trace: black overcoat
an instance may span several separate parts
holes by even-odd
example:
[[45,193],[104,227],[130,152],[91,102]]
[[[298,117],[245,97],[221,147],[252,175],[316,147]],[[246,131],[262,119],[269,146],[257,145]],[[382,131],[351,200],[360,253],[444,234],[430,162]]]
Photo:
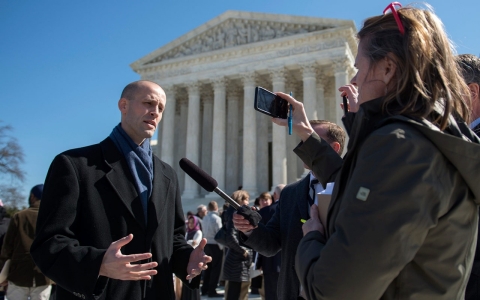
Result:
[[[37,224],[37,234],[31,249],[31,254],[42,272],[57,283],[57,299],[144,299],[174,299],[172,272],[182,279],[187,276],[187,265],[193,248],[184,242],[185,226],[177,176],[172,168],[154,156],[154,178],[152,195],[148,203],[148,220],[145,219],[141,203],[133,182],[133,178],[124,158],[111,139],[107,138],[99,144],[67,151],[59,155],[53,160],[46,178],[43,197]],[[127,254],[151,252],[154,261],[158,262],[158,274],[150,281],[121,281],[98,276],[104,254],[111,243],[130,234],[134,236],[132,241],[122,248],[122,253]],[[199,276],[192,281],[191,286],[199,286]]]

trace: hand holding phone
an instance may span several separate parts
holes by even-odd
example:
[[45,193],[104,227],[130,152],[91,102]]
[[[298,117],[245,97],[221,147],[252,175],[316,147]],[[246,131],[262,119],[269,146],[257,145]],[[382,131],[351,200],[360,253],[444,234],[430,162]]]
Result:
[[275,94],[261,87],[256,87],[255,92],[255,96],[254,109],[260,112],[268,115],[272,117],[277,118],[287,119],[288,115],[288,109],[289,107],[288,102]]

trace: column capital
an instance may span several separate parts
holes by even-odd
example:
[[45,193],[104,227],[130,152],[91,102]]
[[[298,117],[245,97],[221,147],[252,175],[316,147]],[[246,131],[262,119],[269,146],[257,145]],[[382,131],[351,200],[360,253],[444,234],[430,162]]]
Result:
[[245,87],[246,86],[254,86],[255,84],[256,78],[256,74],[253,72],[249,73],[244,73],[240,74],[240,76]]
[[161,86],[167,96],[171,96],[175,97],[176,95],[177,89],[175,85],[171,84],[169,85],[167,85]]
[[224,77],[219,77],[211,79],[211,82],[214,90],[224,89],[227,83],[227,79]]
[[314,62],[306,62],[300,64],[302,70],[303,78],[316,77],[317,67],[316,63]]
[[284,67],[283,66],[281,67],[269,68],[268,71],[271,77],[273,83],[274,82],[280,82],[284,83],[286,80],[286,71]]
[[185,84],[187,88],[189,96],[191,94],[199,94],[200,90],[200,83],[197,81],[189,81],[191,82],[186,82]]
[[333,68],[335,73],[348,72],[348,68],[351,67],[351,63],[349,59],[345,57],[341,57],[333,61]]

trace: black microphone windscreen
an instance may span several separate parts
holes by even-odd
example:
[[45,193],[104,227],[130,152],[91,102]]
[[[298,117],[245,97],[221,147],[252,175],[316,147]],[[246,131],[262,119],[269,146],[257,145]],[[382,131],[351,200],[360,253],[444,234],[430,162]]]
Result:
[[213,192],[218,185],[217,181],[196,165],[192,162],[186,158],[182,158],[179,162],[181,169],[186,173],[208,192]]

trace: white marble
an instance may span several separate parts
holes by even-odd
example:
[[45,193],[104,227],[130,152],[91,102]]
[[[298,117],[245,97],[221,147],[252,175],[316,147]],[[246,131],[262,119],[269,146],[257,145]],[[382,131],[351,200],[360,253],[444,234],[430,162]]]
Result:
[[[332,19],[232,11],[228,11],[132,63],[130,67],[144,79],[157,82],[166,89],[167,107],[157,136],[161,158],[174,166],[178,173],[182,195],[185,199],[212,198],[217,195],[200,192],[199,186],[177,167],[179,158],[186,157],[200,165],[216,179],[220,188],[230,193],[242,185],[250,194],[252,198],[280,183],[290,183],[298,179],[304,173],[303,164],[292,151],[299,141],[295,135],[287,136],[287,129],[273,125],[267,116],[261,115],[253,110],[254,92],[255,86],[261,84],[275,91],[293,91],[296,99],[303,102],[309,119],[324,119],[335,122],[341,126],[342,111],[340,107],[341,100],[337,88],[349,82],[353,72],[353,63],[357,48],[355,35],[356,29],[353,21]],[[212,93],[209,103],[205,95],[207,91]]]
[[[286,138],[286,134],[288,134],[288,128],[274,125],[272,127],[272,184],[269,191],[272,191],[279,184],[287,184],[287,159]],[[272,79],[273,91],[286,91],[285,86],[285,71],[283,67],[270,70],[270,74]]]
[[[199,166],[199,141],[200,127],[198,123],[200,108],[200,99],[199,82],[190,82],[187,87],[188,91],[188,106],[187,129],[186,145],[187,153],[187,158],[195,164]],[[187,198],[194,198],[198,196],[199,186],[189,175],[185,174],[185,186],[182,197]]]

